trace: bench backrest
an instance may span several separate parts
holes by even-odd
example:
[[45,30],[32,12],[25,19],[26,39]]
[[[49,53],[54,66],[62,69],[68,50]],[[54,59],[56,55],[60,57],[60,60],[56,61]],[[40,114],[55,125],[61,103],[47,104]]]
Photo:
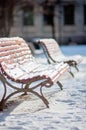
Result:
[[37,64],[35,65],[34,63],[36,62],[32,54],[30,49],[27,44],[22,38],[18,37],[14,37],[12,38],[0,38],[0,68],[1,72],[2,72],[11,79],[14,80],[18,79],[18,77],[20,77],[26,73],[22,71],[24,70],[22,69],[21,71],[20,67],[21,65],[23,69],[23,66],[26,67],[27,67],[27,63],[28,65],[28,73],[34,68],[35,68]]
[[47,53],[49,57],[51,57],[54,61],[54,57],[55,58],[60,55],[62,54],[62,53],[58,44],[54,39],[50,38],[48,39],[40,39],[39,44],[42,44],[44,49]]
[[31,51],[28,47],[28,46],[23,39],[18,37],[13,37],[15,38],[0,38],[0,65],[3,61],[4,62],[11,64],[10,63],[12,64],[18,61],[18,62],[22,63],[22,60],[23,62],[28,60],[28,56],[29,58],[32,57]]

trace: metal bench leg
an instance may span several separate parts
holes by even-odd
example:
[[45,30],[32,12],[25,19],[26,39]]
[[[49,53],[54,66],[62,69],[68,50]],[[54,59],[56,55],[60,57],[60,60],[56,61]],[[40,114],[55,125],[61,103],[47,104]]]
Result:
[[[6,102],[11,96],[15,95],[15,94],[20,93],[20,92],[23,93],[24,92],[25,93],[26,92],[26,88],[23,88],[21,87],[21,88],[17,88],[16,86],[14,86],[8,82],[3,75],[3,74],[0,73],[0,79],[2,83],[4,88],[4,92],[1,101],[0,101],[0,111],[3,111],[4,108],[5,108]],[[7,97],[6,94],[7,93],[7,87],[9,86],[10,88],[13,88],[15,91],[8,95]],[[7,86],[7,85],[9,85]]]
[[3,111],[5,102],[3,101],[5,100],[1,100],[0,103],[0,111]]
[[68,71],[73,78],[74,78],[74,75],[70,69],[69,71]]
[[76,64],[75,66],[74,66],[77,71],[79,72],[79,70]]
[[49,103],[47,99],[42,95],[41,96],[38,92],[31,90],[33,89],[29,89],[29,93],[30,92],[37,96],[43,101],[47,108],[49,108],[49,104],[48,106]]
[[0,111],[2,111],[4,107],[5,102],[4,98],[5,100],[6,93],[7,91],[5,81],[1,73],[0,74],[0,79],[3,85],[4,89],[4,93],[2,98],[0,102]]
[[57,81],[57,83],[61,90],[63,90],[63,84],[62,86],[61,82]]
[[0,111],[3,111],[4,107],[5,109],[6,102],[9,98],[18,93],[22,92],[23,91],[18,91],[18,90],[10,94],[5,98],[3,98],[0,102]]

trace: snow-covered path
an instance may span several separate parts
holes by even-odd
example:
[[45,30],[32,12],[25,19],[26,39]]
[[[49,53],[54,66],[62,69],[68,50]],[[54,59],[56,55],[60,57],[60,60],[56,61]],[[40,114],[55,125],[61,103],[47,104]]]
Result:
[[41,101],[41,100],[34,96],[33,95],[25,96],[24,99],[19,98],[15,98],[14,103],[13,103],[9,105],[9,109],[7,109],[3,112],[0,113],[0,130],[86,130],[86,58],[84,55],[84,59],[83,61],[79,66],[79,72],[75,72],[75,78],[64,78],[62,81],[62,82],[64,86],[64,90],[60,91],[59,87],[55,85],[55,86],[49,89],[45,94],[50,103],[50,107],[48,110],[45,106]]

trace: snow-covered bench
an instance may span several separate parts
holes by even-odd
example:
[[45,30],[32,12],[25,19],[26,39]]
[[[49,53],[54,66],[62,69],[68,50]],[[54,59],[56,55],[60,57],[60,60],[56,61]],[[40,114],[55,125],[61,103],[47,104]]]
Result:
[[[23,39],[19,37],[13,37],[9,38],[0,38],[0,79],[3,85],[3,92],[2,97],[0,101],[0,111],[2,111],[8,99],[12,96],[19,93],[24,94],[28,94],[26,93],[30,92],[37,96],[43,101],[47,108],[48,106],[49,108],[49,103],[47,99],[44,96],[42,92],[42,88],[45,87],[47,88],[52,86],[55,83],[57,83],[60,87],[62,90],[62,86],[60,82],[59,81],[59,77],[63,75],[63,73],[67,71],[69,67],[68,64],[65,63],[65,64],[61,62],[62,63],[57,64],[47,65],[39,63],[32,54],[30,49],[24,39]],[[8,93],[9,88],[13,90],[12,91]],[[2,87],[0,87],[0,91],[2,91]],[[38,88],[40,89],[39,93],[37,88]]]
[[[48,63],[53,63],[51,62],[58,63],[63,61],[64,63],[68,63],[70,67],[75,67],[78,72],[78,70],[77,65],[82,61],[82,57],[79,55],[70,56],[66,56],[62,53],[58,43],[57,43],[55,39],[50,38],[46,38],[44,39],[40,39],[38,42],[38,44],[41,44],[43,48],[45,54],[47,58]],[[72,72],[71,73],[71,69],[69,72],[73,75],[71,76],[74,76]]]

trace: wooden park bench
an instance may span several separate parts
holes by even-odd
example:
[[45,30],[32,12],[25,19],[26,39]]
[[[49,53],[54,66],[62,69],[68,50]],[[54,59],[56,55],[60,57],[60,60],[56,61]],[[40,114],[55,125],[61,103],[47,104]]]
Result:
[[74,75],[71,71],[71,67],[74,67],[78,72],[79,70],[77,66],[82,60],[82,57],[79,55],[70,56],[66,56],[62,53],[58,43],[57,43],[55,39],[49,38],[45,39],[40,39],[38,42],[38,44],[41,44],[44,51],[44,53],[46,56],[48,63],[53,63],[51,62],[58,63],[59,63],[63,61],[64,63],[68,63],[70,67],[69,71],[72,76],[74,77]]
[[[33,56],[29,47],[25,41],[25,40],[19,37],[14,37],[12,38],[0,38],[0,79],[3,86],[3,87],[4,88],[0,87],[0,91],[1,93],[3,88],[3,93],[0,102],[0,110],[1,112],[4,108],[9,98],[15,95],[20,93],[22,94],[26,94],[29,92],[37,96],[43,101],[47,108],[48,106],[49,108],[49,103],[47,99],[44,96],[42,90],[43,87],[47,87],[46,88],[53,86],[53,84],[57,83],[62,90],[62,85],[59,81],[59,77],[63,75],[63,73],[67,71],[69,67],[68,64],[62,62],[58,64],[55,64],[47,65],[39,63]],[[7,93],[9,89],[9,88],[13,90],[9,93]],[[36,91],[39,89],[36,88],[39,88],[40,92]]]

